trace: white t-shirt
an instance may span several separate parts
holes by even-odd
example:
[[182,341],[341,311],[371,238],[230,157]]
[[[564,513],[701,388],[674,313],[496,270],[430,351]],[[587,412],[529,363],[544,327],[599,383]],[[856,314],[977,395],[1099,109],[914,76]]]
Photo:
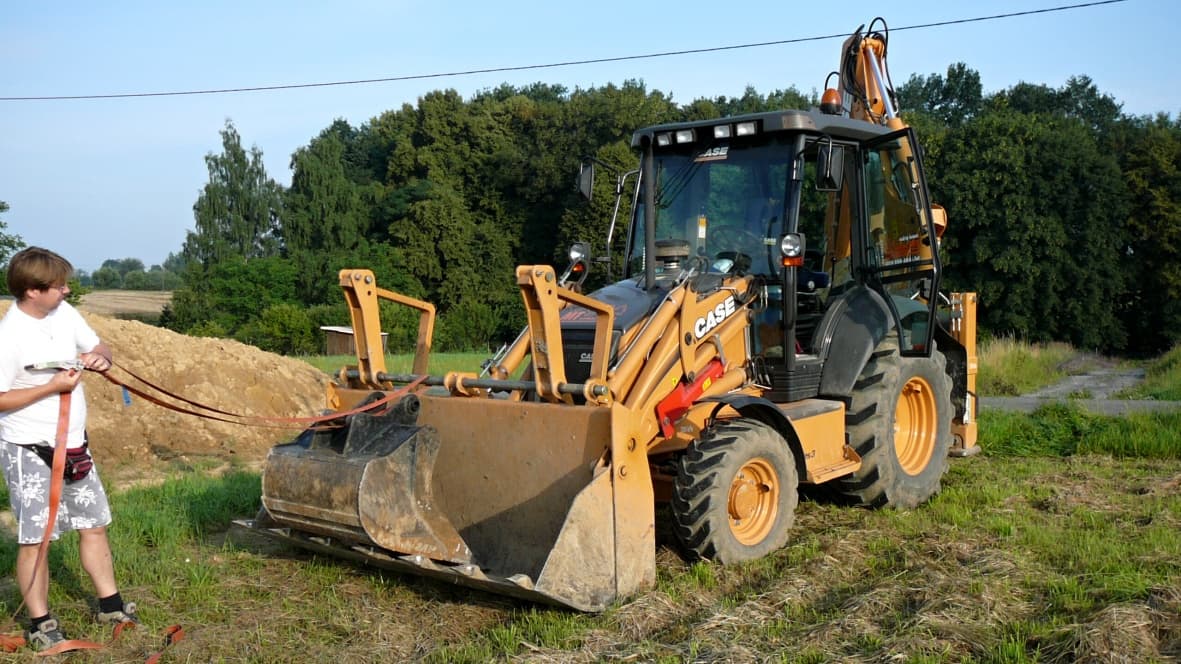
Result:
[[[54,370],[30,371],[25,368],[34,363],[76,360],[80,354],[94,350],[100,343],[99,337],[71,305],[63,301],[56,309],[43,319],[37,319],[25,313],[14,303],[0,322],[0,392],[43,385],[51,380]],[[54,446],[61,398],[55,394],[16,410],[0,411],[0,439],[10,443],[23,444],[45,443]],[[68,447],[79,447],[84,443],[87,409],[83,386],[80,382],[72,393],[71,402]]]

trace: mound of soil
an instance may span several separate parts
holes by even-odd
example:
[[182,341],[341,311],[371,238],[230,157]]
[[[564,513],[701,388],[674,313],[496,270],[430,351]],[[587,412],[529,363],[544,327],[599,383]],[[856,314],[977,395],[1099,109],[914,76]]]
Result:
[[[228,412],[252,416],[289,417],[314,416],[324,408],[324,388],[329,379],[322,372],[304,362],[268,353],[233,340],[190,337],[135,321],[119,320],[84,312],[83,316],[112,350],[116,362],[148,380],[190,400]],[[210,420],[168,410],[132,395],[128,404],[121,389],[90,371],[83,377],[89,407],[88,430],[92,452],[107,478],[152,475],[177,463],[239,461],[248,465],[259,464],[273,444],[293,438],[297,430],[274,427],[257,427]],[[155,394],[115,367],[110,374],[133,387]],[[0,315],[4,315],[10,303],[0,303]]]

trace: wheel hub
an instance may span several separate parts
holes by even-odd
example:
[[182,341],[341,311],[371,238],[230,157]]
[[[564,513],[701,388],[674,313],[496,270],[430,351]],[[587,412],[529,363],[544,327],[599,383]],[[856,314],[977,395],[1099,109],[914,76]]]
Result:
[[776,520],[779,495],[779,485],[774,467],[765,459],[757,458],[749,461],[741,467],[733,479],[728,496],[728,511],[731,531],[740,542],[747,545],[756,544],[766,537]]
[[898,398],[894,421],[894,444],[896,456],[903,471],[910,475],[916,475],[922,472],[929,464],[936,445],[938,416],[934,391],[924,378],[916,376],[911,378],[903,385]]

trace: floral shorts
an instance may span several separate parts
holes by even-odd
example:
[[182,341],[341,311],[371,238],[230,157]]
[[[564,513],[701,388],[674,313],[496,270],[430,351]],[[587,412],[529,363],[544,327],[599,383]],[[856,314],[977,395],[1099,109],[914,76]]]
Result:
[[[10,502],[17,525],[17,540],[19,544],[35,544],[41,542],[45,534],[51,473],[49,467],[35,452],[15,444],[0,441],[0,462],[7,484]],[[106,526],[112,521],[107,497],[95,466],[84,479],[71,483],[64,483],[55,526],[51,540],[57,540],[62,532]]]

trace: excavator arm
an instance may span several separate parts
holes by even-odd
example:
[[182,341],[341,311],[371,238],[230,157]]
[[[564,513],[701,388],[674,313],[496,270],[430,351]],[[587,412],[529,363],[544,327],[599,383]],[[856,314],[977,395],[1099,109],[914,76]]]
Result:
[[[821,112],[881,125],[900,132],[910,127],[899,115],[897,100],[887,65],[888,29],[884,20],[879,17],[870,22],[868,30],[862,24],[842,45],[837,88],[827,89],[822,97]],[[951,369],[956,416],[952,426],[954,439],[952,454],[969,455],[978,452],[976,418],[977,401],[976,388],[977,359],[976,342],[976,293],[934,293],[929,296],[943,298],[946,304],[945,325],[946,336],[941,341]],[[848,258],[850,249],[850,198],[844,190],[840,195],[831,195],[827,223],[830,236],[827,260],[834,265]],[[945,208],[932,202],[928,208],[937,239],[923,248],[923,253],[927,255],[936,250],[948,223]],[[904,143],[901,158],[905,161],[915,161]]]

